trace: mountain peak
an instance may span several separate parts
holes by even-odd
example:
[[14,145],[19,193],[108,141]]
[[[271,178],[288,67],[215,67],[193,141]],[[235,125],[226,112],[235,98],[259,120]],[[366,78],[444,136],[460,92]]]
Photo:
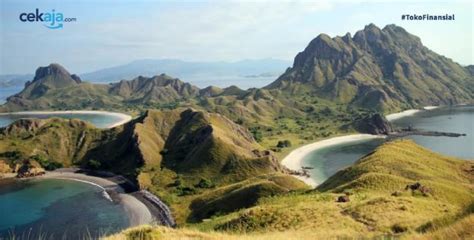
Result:
[[364,27],[364,31],[380,31],[381,29],[379,27],[372,23],[369,24]]
[[331,37],[328,35],[324,33],[322,33],[320,34],[315,38],[321,41],[331,41]]
[[34,82],[38,80],[46,77],[50,75],[54,75],[67,78],[72,78],[76,83],[80,83],[81,82],[80,78],[76,75],[71,75],[64,67],[57,63],[51,63],[51,64],[45,67],[39,67],[36,71],[33,81]]
[[[305,90],[322,97],[354,105],[384,111],[396,109],[402,106],[416,107],[423,105],[453,104],[468,99],[472,99],[473,93],[467,86],[472,78],[468,70],[446,58],[428,50],[417,36],[411,34],[401,27],[391,24],[381,29],[372,23],[367,25],[361,30],[357,31],[353,38],[348,34],[342,37],[331,38],[325,34],[321,34],[311,41],[305,49],[296,56],[292,67],[266,88],[277,88],[293,92]],[[430,86],[423,89],[417,86]],[[308,85],[300,88],[299,84]],[[439,92],[433,93],[433,89]]]
[[25,83],[25,88],[19,93],[8,98],[12,101],[21,102],[25,105],[24,101],[39,98],[46,94],[48,92],[54,89],[69,87],[74,86],[82,82],[80,78],[76,74],[71,75],[66,69],[59,64],[53,63],[44,67],[39,67],[36,71],[33,80]]

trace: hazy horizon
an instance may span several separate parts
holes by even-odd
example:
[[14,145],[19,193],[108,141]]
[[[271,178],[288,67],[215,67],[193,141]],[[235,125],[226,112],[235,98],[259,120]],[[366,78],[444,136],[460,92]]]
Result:
[[[59,63],[73,73],[86,73],[146,59],[176,59],[184,61],[215,62],[221,61],[232,62],[248,59],[274,59],[292,61],[295,55],[304,49],[310,41],[320,34],[325,33],[332,37],[345,35],[348,31],[352,35],[369,23],[373,23],[382,28],[388,24],[395,24],[420,37],[424,45],[439,54],[452,59],[464,66],[473,64],[472,1],[447,1],[410,3],[406,1],[383,3],[378,2],[320,1],[316,3],[306,2],[239,2],[232,1],[215,3],[206,1],[192,2],[150,1],[145,0],[133,2],[125,0],[96,2],[85,0],[72,3],[54,0],[38,2],[30,0],[22,1],[5,0],[0,2],[0,44],[2,53],[0,60],[0,74],[33,74],[37,67],[47,65],[53,62]],[[63,29],[51,30],[39,24],[19,21],[18,16],[23,12],[34,12],[36,8],[43,10],[55,9],[64,13],[65,17],[77,17],[77,22],[65,23]],[[424,14],[456,14],[456,21],[402,21],[401,14]]]

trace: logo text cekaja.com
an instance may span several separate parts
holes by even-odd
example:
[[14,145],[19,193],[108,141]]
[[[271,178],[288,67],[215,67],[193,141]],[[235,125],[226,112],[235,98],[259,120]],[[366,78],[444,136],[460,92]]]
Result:
[[54,8],[49,12],[41,12],[37,7],[35,11],[36,12],[26,13],[21,13],[19,16],[19,20],[23,22],[39,22],[43,23],[44,26],[50,29],[59,29],[63,28],[65,22],[74,22],[78,19],[74,18],[65,18],[63,13],[59,12],[56,12]]

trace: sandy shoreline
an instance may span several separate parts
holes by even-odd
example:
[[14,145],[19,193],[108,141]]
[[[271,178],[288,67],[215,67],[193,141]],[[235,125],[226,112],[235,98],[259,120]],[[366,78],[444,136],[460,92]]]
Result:
[[391,121],[399,119],[407,116],[411,116],[417,113],[422,111],[426,111],[433,110],[439,108],[439,106],[426,106],[421,109],[411,109],[396,113],[390,114],[389,114],[385,116],[388,121]]
[[150,211],[147,206],[135,197],[129,194],[125,193],[125,190],[121,186],[116,183],[112,181],[107,179],[74,172],[66,170],[67,171],[55,171],[47,172],[43,175],[27,179],[60,179],[65,180],[78,181],[93,185],[104,190],[104,197],[105,197],[112,201],[112,199],[108,193],[112,193],[114,199],[120,203],[123,207],[125,211],[128,216],[130,226],[135,226],[145,224],[150,224],[154,222],[154,220]]
[[426,106],[422,108],[425,110],[431,110],[439,108],[441,106]]
[[[382,135],[358,134],[349,135],[336,137],[331,138],[308,144],[298,148],[289,153],[280,163],[292,170],[300,171],[303,166],[303,160],[305,156],[312,152],[316,150],[335,145],[357,141],[362,140],[380,138],[386,137]],[[424,106],[423,110],[417,109],[411,109],[397,113],[390,114],[385,116],[388,121],[391,121],[402,118],[402,117],[411,116],[421,111],[427,111],[439,108],[439,106]],[[314,187],[320,184],[310,177],[300,176],[294,175],[294,177],[298,178],[310,186]]]
[[411,116],[423,110],[415,109],[410,109],[401,112],[390,114],[385,116],[388,121],[391,121],[399,119],[404,117]]
[[26,111],[14,112],[0,113],[0,115],[32,115],[53,114],[59,114],[57,115],[64,114],[100,114],[104,115],[113,116],[119,118],[119,121],[118,121],[107,126],[105,127],[108,128],[112,128],[126,123],[130,121],[132,118],[131,116],[123,113],[114,112],[102,111],[79,110],[78,110],[72,110],[68,111]]
[[[303,146],[292,151],[283,159],[281,163],[288,168],[292,170],[301,170],[303,166],[303,160],[306,155],[313,151],[331,146],[340,144],[344,143],[348,143],[356,141],[380,138],[386,137],[381,135],[359,134],[349,135],[336,137],[327,139],[309,144]],[[294,176],[296,177],[312,187],[314,187],[320,184],[310,177],[298,176]]]

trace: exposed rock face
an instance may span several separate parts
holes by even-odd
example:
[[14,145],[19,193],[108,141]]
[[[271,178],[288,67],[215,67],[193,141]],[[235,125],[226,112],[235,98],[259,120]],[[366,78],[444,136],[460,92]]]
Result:
[[77,82],[75,83],[81,83],[82,82],[81,78],[77,75],[76,74],[72,74],[71,77],[73,79]]
[[465,67],[470,73],[472,75],[470,76],[474,76],[474,65],[469,65]]
[[295,58],[293,66],[266,88],[287,90],[293,93],[298,92],[307,92],[333,100],[361,107],[384,111],[407,107],[411,108],[426,105],[453,104],[465,101],[472,101],[474,97],[474,81],[468,69],[463,67],[449,59],[435,53],[423,46],[419,38],[407,32],[403,28],[393,25],[389,25],[381,29],[371,23],[362,30],[357,32],[352,39],[349,33],[342,37],[331,38],[323,33],[309,43],[305,50],[299,53]]
[[109,91],[110,94],[117,95],[124,98],[129,102],[136,102],[145,103],[149,102],[162,103],[167,103],[186,98],[191,98],[197,96],[200,89],[188,83],[183,82],[179,79],[170,77],[162,73],[161,75],[150,78],[143,77],[141,76],[129,81],[123,80],[118,83],[112,85],[111,89]]
[[2,129],[0,129],[0,133],[5,134],[13,134],[18,135],[24,133],[24,132],[33,133],[40,127],[43,125],[44,121],[39,119],[19,119]]
[[302,115],[301,109],[297,108],[293,98],[287,96],[304,95],[311,97],[328,99],[338,104],[343,104],[355,108],[362,108],[385,112],[431,105],[447,105],[473,102],[474,94],[474,80],[472,66],[463,67],[449,59],[433,52],[424,46],[419,38],[394,25],[388,25],[382,29],[371,24],[356,33],[353,37],[349,34],[332,38],[323,33],[311,41],[305,49],[296,56],[293,65],[275,81],[263,89],[255,89],[243,90],[233,86],[224,89],[213,87],[202,89],[163,74],[152,77],[140,77],[108,85],[83,82],[75,75],[71,75],[62,67],[57,64],[39,68],[34,79],[26,84],[25,89],[20,93],[8,98],[7,103],[0,107],[0,111],[10,111],[59,108],[115,108],[131,105],[166,107],[180,105],[192,106],[195,104],[231,117],[240,117],[256,119],[273,118],[278,114],[293,115]]
[[18,178],[22,178],[31,177],[37,176],[45,174],[45,170],[35,162],[34,163],[30,162],[24,162],[23,164],[18,166],[16,171],[17,175],[16,177]]
[[76,85],[81,83],[81,79],[76,75],[72,75],[64,68],[58,64],[51,64],[46,67],[39,67],[36,71],[34,79],[32,81],[25,84],[25,89],[21,92],[13,97],[28,99],[32,99],[37,98],[43,95],[51,89],[68,87]]
[[[56,76],[65,78],[70,77],[72,78],[72,76],[65,68],[60,65],[56,63],[53,63],[46,67],[39,67],[36,71],[33,81],[34,82],[49,76]],[[73,76],[77,77],[76,75]]]
[[382,115],[378,113],[374,114],[371,114],[361,119],[356,120],[353,124],[354,124],[355,129],[361,132],[362,133],[375,134],[379,135],[380,134],[384,134],[384,135],[388,134],[393,131],[392,127],[389,121]]

